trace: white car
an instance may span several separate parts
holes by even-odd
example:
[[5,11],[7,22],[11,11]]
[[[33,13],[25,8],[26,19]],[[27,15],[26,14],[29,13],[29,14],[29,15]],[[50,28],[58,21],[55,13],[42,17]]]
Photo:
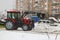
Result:
[[60,22],[54,22],[56,21],[52,22],[54,21],[50,21],[50,19],[48,20],[40,20],[39,22],[35,23],[35,28],[34,29],[35,31],[44,32],[53,32],[60,31]]

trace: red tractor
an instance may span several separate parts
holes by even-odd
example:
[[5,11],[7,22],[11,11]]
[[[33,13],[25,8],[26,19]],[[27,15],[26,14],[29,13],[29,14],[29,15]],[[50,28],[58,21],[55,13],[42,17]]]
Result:
[[24,18],[27,14],[28,13],[23,13],[23,15],[21,15],[20,11],[7,11],[7,19],[4,20],[6,20],[5,27],[7,30],[17,30],[18,27],[20,27],[25,31],[32,30],[32,24],[34,24],[32,20],[29,19],[31,18],[26,17],[28,18]]

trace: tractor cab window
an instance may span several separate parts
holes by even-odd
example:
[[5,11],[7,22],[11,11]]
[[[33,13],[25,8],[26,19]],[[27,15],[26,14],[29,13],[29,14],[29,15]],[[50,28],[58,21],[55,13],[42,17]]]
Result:
[[14,14],[12,14],[12,18],[15,19]]
[[18,14],[14,13],[12,13],[12,17],[13,19],[17,19],[18,18]]
[[20,17],[20,13],[8,13],[7,16],[7,18],[18,19]]
[[11,18],[12,16],[9,12],[7,15],[7,18]]

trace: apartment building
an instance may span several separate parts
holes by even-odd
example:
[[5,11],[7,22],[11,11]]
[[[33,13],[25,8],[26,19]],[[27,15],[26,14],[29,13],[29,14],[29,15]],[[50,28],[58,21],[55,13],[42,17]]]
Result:
[[29,8],[28,9],[29,5],[29,0],[16,0],[16,9],[22,11],[27,11]]
[[[27,10],[30,10],[30,11],[40,11],[44,9],[47,9],[47,6],[46,5],[48,4],[44,3],[44,0],[16,0],[16,9],[18,9],[18,10],[26,10],[27,11]],[[44,8],[44,4],[46,4],[45,6],[46,6],[46,8]]]
[[37,11],[47,13],[50,15],[53,14],[59,14],[60,12],[60,0],[17,0],[16,3],[16,8],[21,11]]
[[48,3],[48,12],[50,15],[53,14],[51,15],[56,14],[60,14],[60,0],[49,0]]

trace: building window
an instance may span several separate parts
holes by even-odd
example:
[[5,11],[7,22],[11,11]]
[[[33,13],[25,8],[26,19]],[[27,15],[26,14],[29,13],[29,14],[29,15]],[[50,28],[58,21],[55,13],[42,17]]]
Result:
[[60,12],[60,9],[52,9],[52,12],[57,12],[55,13]]
[[32,0],[30,0],[30,3],[32,3]]
[[48,2],[48,0],[43,0],[44,2]]
[[58,3],[53,3],[52,6],[60,6],[60,5],[59,1]]
[[38,1],[34,2],[37,3],[38,3]]
[[49,8],[45,7],[45,11],[46,10]]
[[54,4],[56,1],[57,3],[57,0],[52,0]]
[[22,2],[23,2],[23,0],[19,0]]
[[54,8],[56,8],[56,6],[51,6]]

